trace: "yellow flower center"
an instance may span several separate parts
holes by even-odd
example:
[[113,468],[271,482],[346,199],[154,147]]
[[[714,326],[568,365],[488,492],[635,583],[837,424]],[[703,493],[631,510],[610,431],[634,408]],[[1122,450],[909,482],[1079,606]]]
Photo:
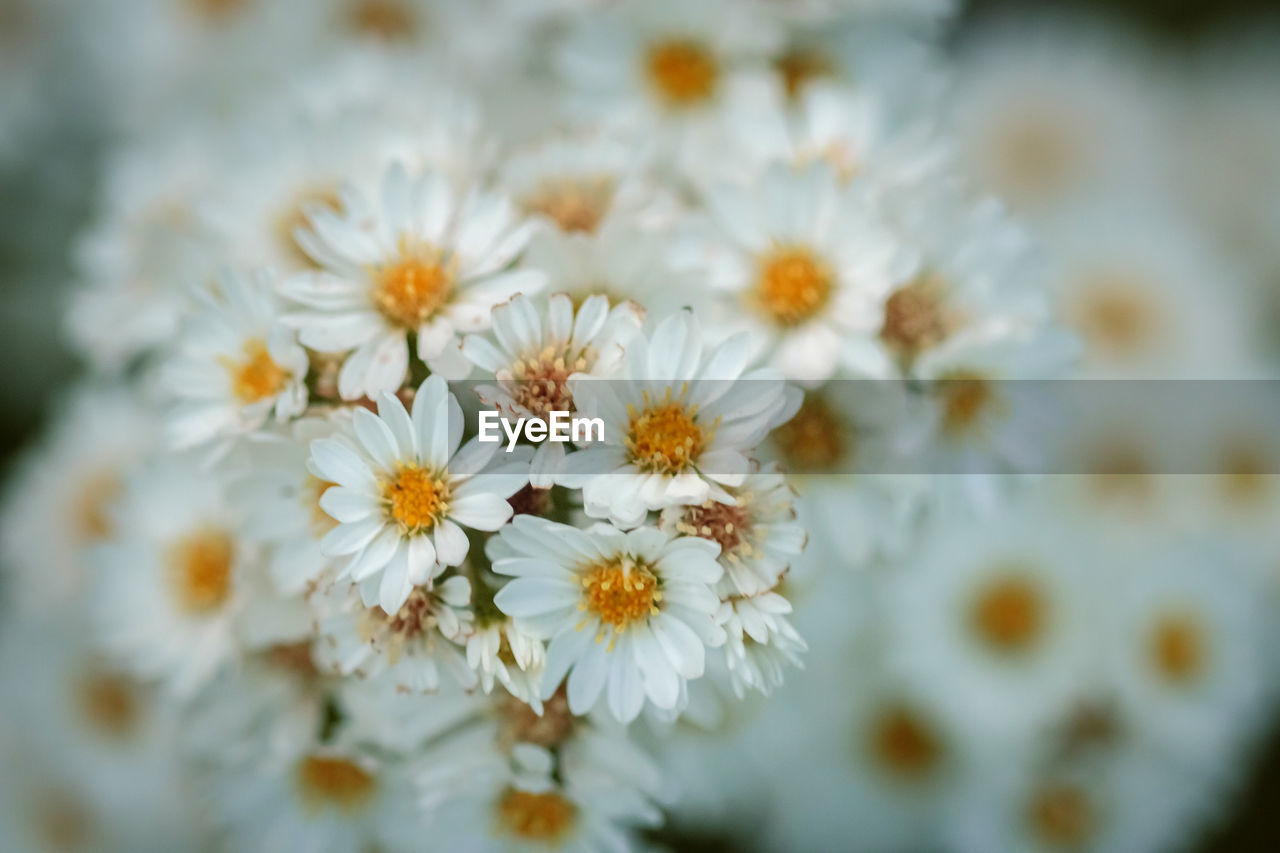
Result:
[[655,43],[649,49],[647,57],[647,69],[650,81],[658,94],[668,105],[676,107],[687,107],[706,100],[714,94],[719,78],[719,70],[717,60],[710,50],[698,42],[685,39],[672,39]]
[[592,233],[596,230],[610,207],[614,191],[613,180],[604,176],[596,178],[587,178],[545,182],[530,196],[524,200],[523,206],[529,214],[541,214],[551,219],[562,231]]
[[135,731],[141,711],[136,687],[130,680],[120,675],[100,672],[85,673],[78,686],[81,716],[96,731],[110,738],[123,738]]
[[1017,655],[1031,650],[1041,639],[1047,623],[1047,607],[1040,588],[1028,578],[1016,574],[994,579],[979,591],[972,604],[970,615],[971,626],[978,638],[992,650],[1002,654]]
[[803,248],[784,248],[777,250],[761,259],[757,285],[751,297],[758,310],[774,323],[786,327],[798,326],[818,316],[830,301],[834,287],[833,276],[827,268],[810,250]]
[[319,265],[302,249],[295,236],[298,229],[307,227],[310,223],[305,210],[312,206],[322,206],[336,212],[341,210],[341,199],[337,191],[330,188],[309,190],[299,194],[277,219],[275,225],[275,238],[282,252],[292,260],[298,268],[314,268]]
[[1205,634],[1198,620],[1187,614],[1166,614],[1156,622],[1149,635],[1149,657],[1158,675],[1166,682],[1175,686],[1185,686],[1195,681],[1204,672],[1207,656],[1207,646]]
[[582,576],[583,596],[578,608],[598,615],[603,624],[611,625],[616,633],[624,631],[634,622],[645,620],[659,613],[658,604],[662,599],[658,578],[645,567],[626,561],[598,564]]
[[348,813],[358,812],[366,805],[376,791],[377,781],[373,774],[349,760],[333,757],[310,755],[301,761],[297,769],[297,783],[304,803],[313,810],[329,808]]
[[407,532],[414,532],[432,528],[445,516],[449,498],[449,486],[445,479],[433,472],[415,467],[404,467],[394,480],[385,485],[385,494],[390,503],[390,514]]
[[1096,819],[1093,807],[1086,793],[1074,785],[1060,784],[1046,787],[1036,792],[1027,805],[1026,820],[1035,835],[1049,846],[1064,850],[1082,848],[1089,840],[1095,827]]
[[997,399],[992,382],[979,374],[969,371],[956,371],[941,378],[937,385],[942,401],[942,430],[951,437],[961,435],[971,430],[979,423],[981,416],[993,406]]
[[374,273],[375,284],[374,301],[376,307],[392,322],[406,329],[416,330],[430,319],[437,309],[445,303],[451,291],[454,281],[452,265],[440,250],[424,247],[413,248],[403,240],[400,257],[393,263],[377,268]]
[[569,708],[566,685],[562,683],[550,699],[544,702],[543,712],[540,716],[525,702],[508,694],[499,701],[505,726],[504,739],[512,743],[528,742],[550,749],[560,746],[574,731],[578,721]]
[[349,27],[359,34],[374,37],[388,42],[402,40],[412,37],[417,28],[413,10],[401,2],[394,0],[355,0],[349,5],[348,16]]
[[942,282],[936,275],[925,274],[891,294],[885,304],[885,313],[880,338],[905,359],[911,360],[924,350],[942,341],[949,332],[941,301]]
[[828,58],[812,50],[801,47],[794,47],[775,59],[773,64],[775,71],[782,80],[787,98],[796,100],[809,83],[820,77],[830,75],[834,70],[832,64]]
[[655,404],[649,402],[646,395],[646,408],[640,413],[629,407],[630,423],[628,436],[625,443],[637,465],[643,470],[660,473],[679,474],[699,456],[710,437],[696,421],[696,406],[686,408],[681,402],[670,400],[669,392],[664,402]]
[[222,606],[230,596],[232,585],[232,569],[234,557],[234,544],[232,538],[223,531],[211,529],[192,534],[173,545],[169,553],[169,561],[171,588],[180,608],[190,614],[205,614]]
[[868,732],[869,744],[872,756],[882,769],[897,777],[918,780],[932,773],[942,760],[943,754],[942,742],[932,726],[910,708],[900,704],[895,704],[881,710],[871,721]]
[[244,345],[244,357],[240,360],[226,360],[225,365],[230,375],[232,393],[243,405],[250,405],[279,394],[292,376],[290,372],[279,366],[271,357],[264,341],[255,338]]
[[576,816],[576,806],[556,791],[535,793],[510,789],[502,796],[497,805],[498,819],[500,826],[506,833],[528,841],[548,843],[558,840],[571,828]]
[[797,473],[832,472],[848,451],[848,437],[839,416],[820,395],[808,394],[794,417],[774,431],[771,438],[779,451],[784,465],[790,470]]

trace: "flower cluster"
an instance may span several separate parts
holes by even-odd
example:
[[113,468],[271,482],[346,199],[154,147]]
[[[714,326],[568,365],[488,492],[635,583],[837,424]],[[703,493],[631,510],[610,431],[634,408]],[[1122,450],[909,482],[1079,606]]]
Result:
[[[1174,168],[1153,175],[1142,131],[1143,82],[1088,62],[1045,61],[1012,38],[947,61],[934,40],[949,0],[124,0],[105,11],[55,0],[42,20],[91,69],[82,84],[112,142],[94,215],[75,243],[66,330],[88,369],[10,484],[0,530],[7,573],[0,645],[0,756],[24,772],[0,778],[0,848],[406,850],[641,850],[691,834],[780,849],[1161,850],[1178,843],[1233,780],[1274,692],[1266,664],[1280,449],[1265,429],[1280,409],[1261,401],[1188,428],[1188,445],[1159,455],[1138,385],[1113,423],[1094,418],[1061,447],[1044,440],[1067,378],[1252,377],[1258,349],[1209,296],[1212,249],[1168,225]],[[569,442],[483,441],[480,412],[544,423],[564,412],[602,426]],[[118,44],[109,59],[79,48],[104,37]]]

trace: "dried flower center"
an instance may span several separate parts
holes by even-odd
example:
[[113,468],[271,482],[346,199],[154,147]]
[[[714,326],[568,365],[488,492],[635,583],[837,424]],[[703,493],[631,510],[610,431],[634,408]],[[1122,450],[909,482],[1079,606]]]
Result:
[[1157,673],[1165,682],[1175,686],[1185,686],[1193,682],[1204,672],[1208,652],[1205,634],[1198,620],[1187,614],[1167,614],[1157,621],[1150,632],[1149,645],[1149,657]]
[[948,329],[941,298],[943,283],[935,274],[926,273],[891,294],[885,304],[885,316],[879,338],[909,361],[926,349],[939,343],[947,336]]
[[531,515],[543,517],[549,517],[556,507],[556,502],[551,489],[536,488],[526,485],[506,500],[513,509],[513,515]]
[[334,809],[348,813],[358,812],[369,802],[376,790],[377,781],[375,776],[352,761],[334,757],[311,755],[301,761],[297,769],[297,783],[304,803],[313,810]]
[[83,719],[96,731],[110,738],[123,738],[135,731],[140,717],[139,697],[135,685],[127,678],[116,674],[97,672],[89,672],[83,677],[79,685],[80,710]]
[[829,75],[834,71],[833,65],[828,58],[810,49],[796,46],[790,49],[773,61],[774,68],[783,83],[786,96],[793,100],[799,97],[808,84],[821,77]]
[[424,325],[447,299],[453,286],[454,274],[452,267],[440,250],[423,247],[413,248],[402,242],[400,257],[393,263],[376,269],[374,275],[375,285],[374,304],[389,320],[406,329],[415,330]]
[[589,362],[585,354],[580,354],[575,358],[566,351],[565,347],[548,346],[538,354],[520,359],[511,366],[513,400],[534,416],[545,418],[553,411],[574,411],[572,397],[566,384],[567,379],[575,372],[586,370]]
[[228,359],[225,364],[230,376],[232,394],[244,405],[250,405],[272,397],[280,393],[291,377],[291,373],[278,365],[272,358],[265,342],[258,338],[245,342],[243,359],[237,360]]
[[667,104],[677,107],[687,107],[706,100],[713,95],[719,80],[719,68],[716,58],[709,49],[695,41],[684,39],[673,39],[654,44],[649,49],[647,59],[647,69],[650,80],[659,95]]
[[171,587],[180,608],[190,614],[204,614],[216,609],[226,602],[231,593],[234,552],[233,539],[225,532],[218,530],[205,530],[193,534],[179,541],[170,548],[169,561]]
[[380,608],[370,609],[370,614],[377,618],[386,620],[387,630],[397,637],[406,640],[421,636],[433,628],[438,623],[434,612],[435,596],[420,587],[414,587],[406,601],[392,618],[387,620]]
[[943,750],[941,741],[930,724],[907,706],[894,705],[884,709],[872,720],[868,734],[872,756],[883,769],[895,776],[910,779],[920,779],[932,773],[942,760]]
[[562,795],[554,791],[538,793],[509,789],[500,799],[497,806],[499,824],[507,833],[528,841],[548,843],[561,839],[571,827],[576,816],[576,807]]
[[942,430],[953,437],[966,433],[978,424],[983,414],[991,408],[997,399],[992,381],[980,375],[969,371],[956,371],[941,378],[937,385],[942,405]]
[[583,593],[579,608],[598,615],[602,624],[611,625],[616,633],[624,631],[634,622],[643,621],[659,613],[658,604],[662,599],[658,578],[647,568],[629,561],[620,561],[594,566],[581,577]]
[[411,466],[402,469],[395,479],[384,486],[385,496],[390,503],[390,515],[407,532],[411,533],[431,529],[445,516],[450,493],[447,480],[435,472]]
[[848,452],[848,438],[841,419],[820,395],[808,394],[794,417],[774,431],[772,438],[780,453],[784,464],[789,470],[799,473],[832,471]]
[[327,208],[335,212],[341,211],[342,206],[340,196],[336,190],[329,189],[313,189],[300,193],[277,219],[275,225],[275,235],[277,243],[281,250],[298,268],[314,268],[318,265],[302,248],[295,235],[300,228],[306,228],[309,224],[309,218],[306,212],[308,208],[315,206]]
[[417,28],[413,10],[403,3],[395,0],[356,0],[349,6],[348,23],[354,32],[390,42],[407,39],[413,36]]
[[669,474],[679,474],[699,456],[710,437],[696,421],[697,406],[686,407],[681,402],[669,400],[669,394],[666,401],[655,404],[646,399],[646,408],[639,413],[629,406],[630,424],[626,445],[638,466],[647,471]]
[[501,702],[508,738],[514,743],[527,742],[551,749],[564,742],[575,731],[576,719],[569,708],[566,687],[563,683],[543,706],[543,712],[540,717],[527,703],[510,695],[504,696]]
[[732,505],[708,500],[701,505],[688,508],[685,512],[677,529],[686,535],[696,536],[714,541],[720,545],[722,557],[744,543],[751,521],[749,510],[745,501]]
[[309,681],[319,677],[319,671],[314,662],[310,640],[304,640],[299,642],[278,644],[270,647],[263,652],[263,659],[271,667],[279,672],[292,675],[303,681]]
[[1030,827],[1037,837],[1052,847],[1067,850],[1083,847],[1089,840],[1093,832],[1096,820],[1093,807],[1085,792],[1074,786],[1062,784],[1044,788],[1035,793],[1028,804],[1026,818]]
[[541,214],[551,219],[565,232],[595,232],[611,205],[614,193],[614,183],[610,177],[602,177],[571,179],[545,182],[531,195],[524,200],[523,207],[531,214]]
[[826,266],[806,248],[782,248],[761,259],[759,279],[752,298],[759,311],[776,324],[787,327],[798,326],[816,317],[830,302],[834,286],[833,276]]
[[1040,588],[1028,578],[1015,574],[994,579],[979,591],[972,604],[970,615],[971,625],[978,638],[992,650],[1004,654],[1016,655],[1030,651],[1041,640],[1047,620],[1046,605]]
[[74,514],[76,521],[76,529],[82,542],[98,542],[109,538],[114,527],[109,510],[113,500],[120,492],[122,485],[118,475],[111,472],[104,472],[89,479],[81,489],[76,500]]
[[1158,324],[1158,306],[1153,304],[1146,287],[1127,276],[1117,274],[1103,277],[1089,285],[1076,301],[1072,314],[1075,326],[1090,344],[1103,354],[1115,357],[1131,355],[1141,350],[1151,339]]
[[30,806],[29,813],[38,841],[51,851],[75,851],[95,849],[96,820],[89,807],[73,793],[63,790],[44,791]]

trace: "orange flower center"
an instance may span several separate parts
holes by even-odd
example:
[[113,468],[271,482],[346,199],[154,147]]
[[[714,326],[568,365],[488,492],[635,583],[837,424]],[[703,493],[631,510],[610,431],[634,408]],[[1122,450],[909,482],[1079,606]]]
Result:
[[1113,357],[1130,356],[1140,351],[1153,337],[1159,324],[1159,306],[1153,303],[1146,286],[1131,275],[1115,273],[1100,277],[1086,286],[1069,311],[1075,326],[1089,343],[1101,354]]
[[274,396],[281,392],[291,377],[291,373],[278,365],[271,357],[264,341],[255,338],[244,345],[244,358],[238,361],[228,360],[225,365],[230,373],[232,394],[243,404],[249,405]]
[[357,33],[390,42],[409,38],[414,34],[417,28],[413,10],[397,0],[356,0],[349,6],[348,17],[349,26]]
[[95,730],[108,737],[117,738],[125,737],[135,730],[140,717],[139,698],[134,684],[123,676],[98,672],[86,673],[79,686],[80,709],[84,720]]
[[1089,840],[1095,825],[1094,809],[1085,792],[1072,785],[1052,785],[1035,793],[1027,807],[1027,821],[1036,836],[1052,847],[1067,850],[1083,847]]
[[375,271],[374,304],[392,322],[406,329],[415,330],[428,321],[441,305],[445,303],[452,289],[455,276],[450,265],[439,250],[424,248],[413,250],[406,244],[401,247],[401,257],[396,261]]
[[181,540],[170,549],[169,564],[171,571],[171,586],[180,608],[190,614],[203,614],[217,609],[229,599],[232,586],[232,569],[234,557],[234,545],[231,537],[221,530],[204,530],[191,535]]
[[794,417],[774,431],[771,438],[781,454],[783,463],[789,470],[799,473],[831,472],[848,452],[848,438],[839,417],[821,396],[808,394]]
[[447,481],[433,472],[415,467],[404,467],[394,480],[385,485],[386,498],[390,501],[390,515],[409,533],[433,528],[445,514],[449,497],[449,487]]
[[582,577],[583,595],[579,608],[598,615],[602,623],[611,624],[616,632],[622,632],[633,622],[646,620],[659,612],[658,605],[662,598],[657,577],[645,567],[626,562],[615,562],[595,566]]
[[752,298],[758,310],[773,322],[784,327],[798,326],[816,317],[829,303],[834,287],[833,277],[825,265],[816,258],[810,250],[802,248],[783,248],[761,259],[759,279]]
[[1011,575],[993,580],[976,596],[971,609],[971,625],[979,639],[994,651],[1005,654],[1019,654],[1029,651],[1042,637],[1047,619],[1046,604],[1040,589],[1030,580],[1021,576]]
[[1149,657],[1157,673],[1165,682],[1177,686],[1185,686],[1196,680],[1204,671],[1207,656],[1206,639],[1200,623],[1188,614],[1168,614],[1157,621],[1150,633],[1149,646]]
[[304,758],[297,767],[297,783],[304,802],[314,810],[329,808],[348,813],[357,812],[365,806],[376,791],[377,781],[373,774],[349,760],[324,756],[312,755]]
[[562,795],[554,791],[535,793],[510,789],[500,799],[497,806],[499,824],[506,832],[524,840],[547,843],[560,839],[571,827],[576,816],[576,807]]
[[919,779],[931,773],[940,763],[943,753],[941,741],[930,724],[909,708],[902,705],[893,705],[882,710],[871,722],[869,737],[872,756],[883,769],[896,776],[909,779]]
[[687,408],[680,402],[670,401],[655,405],[649,404],[641,414],[630,409],[630,426],[626,444],[634,460],[643,470],[660,473],[675,474],[681,472],[698,457],[709,437],[696,422],[696,407]]
[[997,398],[991,380],[970,371],[956,371],[940,379],[937,386],[941,397],[942,407],[942,428],[945,433],[954,436],[961,435],[975,427],[983,414],[994,404]]
[[684,39],[673,39],[660,42],[650,47],[647,58],[647,69],[650,80],[658,94],[668,105],[676,107],[687,107],[706,100],[714,94],[719,78],[719,69],[715,56],[704,46],[695,41]]
[[614,193],[613,181],[607,177],[545,182],[523,204],[525,210],[532,214],[541,214],[551,219],[564,231],[591,233],[595,231],[609,209]]

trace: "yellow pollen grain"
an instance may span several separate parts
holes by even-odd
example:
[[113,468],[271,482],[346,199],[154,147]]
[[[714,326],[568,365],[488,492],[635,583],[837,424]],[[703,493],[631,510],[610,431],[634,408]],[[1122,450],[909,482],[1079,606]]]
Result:
[[230,376],[232,394],[244,405],[249,405],[277,395],[283,390],[291,377],[291,373],[278,365],[272,358],[265,342],[259,339],[252,339],[244,345],[243,358],[238,360],[228,359],[225,364]]
[[599,616],[602,626],[611,625],[615,633],[622,633],[634,622],[643,621],[658,614],[662,595],[657,577],[646,568],[627,560],[594,566],[581,577],[583,592],[579,608]]
[[376,268],[373,274],[375,284],[373,298],[375,306],[385,317],[402,328],[414,331],[425,324],[448,299],[454,283],[454,270],[442,252],[431,248],[411,246],[403,240],[399,258],[390,264]]
[[1193,682],[1204,672],[1207,657],[1206,638],[1203,630],[1198,621],[1188,614],[1166,614],[1157,621],[1150,632],[1148,654],[1153,667],[1160,678],[1171,685],[1184,686]]
[[995,578],[979,591],[972,604],[970,612],[970,624],[978,639],[997,653],[1016,655],[1030,651],[1042,638],[1047,622],[1047,608],[1041,589],[1028,578],[1015,574]]
[[221,530],[210,529],[194,533],[171,546],[169,553],[170,585],[179,607],[187,613],[197,615],[216,610],[229,599],[232,587],[232,569],[234,557],[233,539]]
[[785,327],[799,326],[817,317],[830,302],[834,288],[834,279],[829,269],[809,249],[801,247],[779,248],[760,259],[758,280],[749,295],[750,300],[760,313],[776,324]]
[[718,85],[720,72],[716,58],[709,49],[696,41],[685,39],[670,39],[653,44],[649,49],[646,59],[646,67],[649,79],[659,97],[671,107],[688,107],[705,101],[713,96]]
[[349,760],[329,756],[309,755],[300,762],[297,769],[297,784],[303,801],[311,810],[333,809],[350,814],[360,811],[369,801],[377,789],[377,778],[368,771]]
[[646,395],[645,408],[639,412],[629,406],[630,425],[625,443],[637,465],[643,470],[668,474],[678,474],[696,460],[711,437],[697,422],[697,408],[672,399],[669,394],[660,401],[650,401]]
[[385,498],[389,501],[390,516],[407,531],[418,531],[430,529],[436,525],[446,512],[449,496],[448,483],[436,473],[412,466],[401,469],[395,479],[384,485]]
[[551,843],[563,837],[573,824],[578,809],[562,795],[554,791],[539,793],[509,789],[500,799],[497,805],[498,823],[507,834],[532,842]]
[[1096,820],[1093,807],[1086,793],[1074,785],[1061,784],[1046,787],[1036,792],[1027,805],[1026,820],[1036,837],[1051,847],[1062,850],[1072,850],[1084,847],[1094,831]]
[[831,472],[849,453],[848,438],[840,417],[821,396],[811,393],[806,395],[800,408],[792,419],[775,430],[771,439],[779,451],[784,465],[794,473],[812,473]]
[[871,722],[868,733],[871,755],[884,770],[895,776],[910,779],[919,779],[932,773],[942,760],[943,752],[941,741],[931,725],[907,706],[896,704],[883,709]]

